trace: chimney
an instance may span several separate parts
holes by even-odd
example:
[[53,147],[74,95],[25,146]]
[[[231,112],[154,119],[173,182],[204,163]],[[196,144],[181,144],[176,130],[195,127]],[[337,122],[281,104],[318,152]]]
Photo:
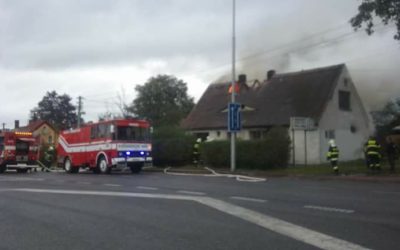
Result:
[[270,70],[268,71],[267,72],[267,81],[271,80],[276,73],[276,71],[274,70]]
[[241,74],[238,76],[238,80],[239,84],[243,85],[246,84],[247,78],[246,80],[246,75],[245,74]]
[[15,129],[18,129],[19,127],[19,120],[15,120]]

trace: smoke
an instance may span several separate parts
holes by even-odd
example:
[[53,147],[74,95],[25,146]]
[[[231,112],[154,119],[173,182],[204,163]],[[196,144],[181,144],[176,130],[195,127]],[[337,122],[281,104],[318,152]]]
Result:
[[[396,65],[400,65],[400,43],[392,38],[395,33],[395,26],[386,26],[377,21],[374,34],[370,37],[362,30],[355,32],[348,22],[357,10],[358,2],[340,1],[329,2],[325,1],[310,1],[306,4],[284,1],[279,8],[280,12],[266,12],[264,19],[264,24],[241,30],[239,25],[237,33],[237,74],[246,74],[249,81],[256,79],[265,80],[267,71],[273,69],[278,73],[291,72],[345,63],[348,68],[350,74],[364,104],[368,110],[377,110],[381,108],[390,100],[400,96],[400,71]],[[217,77],[214,82],[228,82],[232,79],[228,67],[226,72]],[[242,16],[239,12],[238,22],[247,20],[248,16]],[[290,8],[284,8],[285,4],[290,4]]]

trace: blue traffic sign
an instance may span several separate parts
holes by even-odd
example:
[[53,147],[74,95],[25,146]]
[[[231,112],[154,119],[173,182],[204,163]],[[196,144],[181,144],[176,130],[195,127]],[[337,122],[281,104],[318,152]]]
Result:
[[228,131],[231,132],[240,131],[241,129],[241,116],[240,109],[241,105],[238,103],[231,103],[229,104],[228,113]]

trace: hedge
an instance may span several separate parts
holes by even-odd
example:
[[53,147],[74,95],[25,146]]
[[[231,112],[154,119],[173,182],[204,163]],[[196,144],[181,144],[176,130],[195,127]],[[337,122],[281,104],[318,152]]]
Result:
[[152,144],[153,164],[156,166],[164,166],[169,165],[178,166],[192,163],[193,157],[193,146],[196,139],[191,135],[186,134],[184,130],[183,130],[178,127],[160,127],[155,129],[152,137]]
[[[237,153],[236,164],[238,168],[255,169],[266,169],[282,167],[286,167],[290,156],[290,138],[289,140],[287,129],[283,128],[273,128],[267,133],[263,139],[246,141],[240,140],[237,141]],[[201,158],[204,163],[212,167],[229,167],[230,163],[230,141],[213,141],[202,143],[200,147]]]

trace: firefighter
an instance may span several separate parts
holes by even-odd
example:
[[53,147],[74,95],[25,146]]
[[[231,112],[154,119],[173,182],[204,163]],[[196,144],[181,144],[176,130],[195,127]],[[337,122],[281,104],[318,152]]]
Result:
[[380,151],[381,147],[374,137],[370,137],[365,146],[364,152],[365,151],[367,167],[372,170],[381,170],[381,167],[380,162],[381,156]]
[[338,164],[339,152],[338,148],[336,145],[335,141],[333,139],[329,141],[329,147],[327,155],[327,160],[329,160],[331,164],[333,170],[335,174],[338,174],[339,172]]
[[198,138],[195,143],[193,147],[193,163],[196,165],[198,165],[200,160],[200,154],[199,150],[201,141],[201,138]]
[[[53,146],[49,146],[45,152],[44,155],[45,163],[47,164],[45,164],[49,169],[51,166],[53,161],[54,155],[54,148]],[[42,172],[43,171],[46,169],[42,168]],[[45,171],[48,172],[48,170]]]

